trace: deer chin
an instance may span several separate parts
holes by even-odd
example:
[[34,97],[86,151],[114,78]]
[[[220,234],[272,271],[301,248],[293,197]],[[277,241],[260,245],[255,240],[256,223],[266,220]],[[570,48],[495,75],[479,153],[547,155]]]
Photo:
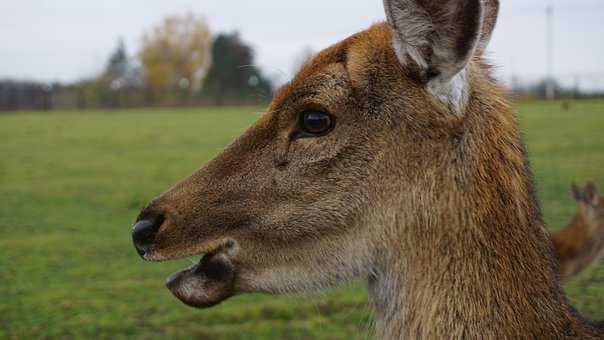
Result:
[[198,263],[171,275],[166,281],[166,286],[172,293],[176,297],[185,304],[197,308],[208,308],[217,305],[235,294],[234,288],[236,276],[236,271],[231,259],[233,255],[234,243],[229,242],[216,250],[205,254]]

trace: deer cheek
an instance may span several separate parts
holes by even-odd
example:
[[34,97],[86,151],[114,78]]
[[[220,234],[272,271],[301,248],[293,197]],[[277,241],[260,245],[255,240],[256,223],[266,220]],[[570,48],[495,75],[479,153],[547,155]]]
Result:
[[275,148],[273,159],[273,164],[276,169],[280,170],[284,170],[288,166],[290,162],[289,155],[289,151],[292,140],[283,138],[283,140],[278,141],[277,145]]

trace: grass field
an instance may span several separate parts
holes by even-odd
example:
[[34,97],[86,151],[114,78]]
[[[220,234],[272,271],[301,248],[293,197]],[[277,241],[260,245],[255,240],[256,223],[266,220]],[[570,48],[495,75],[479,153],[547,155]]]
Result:
[[[193,310],[176,301],[163,286],[165,276],[185,266],[184,262],[149,264],[139,259],[130,243],[130,225],[144,203],[202,165],[259,116],[256,108],[234,109],[168,109],[113,112],[56,112],[51,114],[25,113],[0,115],[0,297],[0,338],[134,338],[269,339],[355,339],[368,337],[371,317],[362,285],[340,288],[319,296],[275,297],[249,295],[235,298],[211,310]],[[574,213],[574,204],[568,193],[569,182],[593,180],[604,190],[604,102],[572,102],[568,111],[559,103],[527,103],[519,105],[519,115],[526,138],[546,220],[553,229],[563,226]],[[580,311],[593,318],[604,318],[604,268],[603,264],[591,269],[566,287],[570,299]]]

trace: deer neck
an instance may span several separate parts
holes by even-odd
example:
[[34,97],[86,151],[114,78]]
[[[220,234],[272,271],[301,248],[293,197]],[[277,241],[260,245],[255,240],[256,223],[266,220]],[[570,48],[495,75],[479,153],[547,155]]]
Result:
[[581,320],[576,319],[562,293],[554,270],[555,266],[546,258],[534,256],[535,249],[520,250],[514,253],[502,247],[485,246],[483,236],[474,234],[462,240],[457,235],[445,236],[432,245],[421,242],[415,242],[407,248],[384,256],[382,265],[377,266],[369,280],[370,294],[376,309],[377,332],[380,339],[456,339],[559,338],[560,334],[582,334]]
[[[481,150],[465,150],[462,156],[453,154],[451,158],[465,157],[463,166],[456,169],[454,159],[442,159],[442,163],[454,167],[444,175],[426,174],[424,178],[412,178],[421,188],[447,188],[447,190],[431,190],[414,193],[401,188],[406,197],[395,200],[396,210],[384,214],[384,221],[390,218],[385,237],[378,241],[376,260],[369,282],[370,295],[376,310],[376,330],[380,339],[494,339],[529,338],[557,339],[562,334],[587,334],[585,323],[573,313],[561,290],[556,264],[533,191],[530,172],[513,121],[508,121],[510,128],[507,136],[483,126],[486,143],[461,142],[486,148]],[[513,152],[500,152],[496,140],[518,140]],[[488,150],[489,138],[493,139],[493,149]],[[511,113],[492,117],[511,117]],[[493,155],[497,155],[497,165],[493,161]]]

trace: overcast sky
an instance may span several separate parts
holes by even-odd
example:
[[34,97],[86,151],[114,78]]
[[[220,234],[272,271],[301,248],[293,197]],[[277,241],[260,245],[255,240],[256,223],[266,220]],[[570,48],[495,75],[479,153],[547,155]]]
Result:
[[[305,47],[317,51],[375,23],[384,20],[382,0],[311,0],[299,1],[277,0],[109,0],[96,1],[74,0],[2,0],[0,4],[0,78],[5,77],[51,81],[70,81],[92,75],[101,70],[120,36],[124,38],[131,55],[139,48],[142,33],[160,22],[164,16],[190,11],[205,16],[213,32],[239,30],[243,38],[255,47],[258,64],[272,76],[283,74],[286,78],[292,71],[294,59]],[[600,82],[604,80],[604,0],[502,0],[502,10],[499,22],[489,50],[491,58],[498,67],[498,76],[507,82],[513,73],[523,78],[537,78],[546,74],[546,30],[545,7],[550,2],[554,4],[554,73],[564,79],[573,76],[590,77]]]

